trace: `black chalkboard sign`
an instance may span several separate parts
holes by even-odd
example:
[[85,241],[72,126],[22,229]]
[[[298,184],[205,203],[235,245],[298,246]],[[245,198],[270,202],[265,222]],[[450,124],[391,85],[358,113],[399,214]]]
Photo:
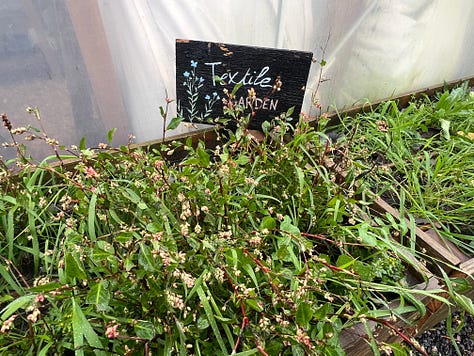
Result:
[[[298,117],[301,110],[308,75],[312,59],[312,53],[307,52],[266,48],[187,40],[176,40],[176,75],[177,105],[178,115],[186,121],[198,123],[213,123],[216,117],[225,117],[223,108],[238,105],[251,115],[249,128],[259,129],[264,121],[270,120],[294,107],[293,117]],[[238,87],[233,97],[229,95]]]

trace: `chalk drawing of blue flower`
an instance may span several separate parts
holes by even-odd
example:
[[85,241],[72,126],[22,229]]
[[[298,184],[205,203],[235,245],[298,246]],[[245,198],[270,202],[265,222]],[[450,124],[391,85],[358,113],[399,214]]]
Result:
[[203,121],[212,115],[213,108],[220,98],[216,91],[211,94],[206,94],[203,98],[207,101],[204,105],[204,108],[198,104],[201,89],[204,85],[205,79],[196,73],[196,69],[198,65],[198,61],[191,59],[189,71],[187,70],[183,72],[183,76],[186,78],[182,85],[186,88],[187,98],[187,103],[182,103],[178,100],[178,114],[182,117],[187,116],[191,122],[194,120]]

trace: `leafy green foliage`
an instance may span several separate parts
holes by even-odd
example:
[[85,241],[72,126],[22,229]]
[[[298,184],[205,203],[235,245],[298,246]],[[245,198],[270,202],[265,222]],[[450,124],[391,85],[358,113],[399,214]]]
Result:
[[[358,323],[390,315],[399,316],[417,310],[423,316],[425,309],[416,296],[427,295],[447,303],[439,290],[413,290],[405,278],[408,261],[404,252],[408,250],[390,238],[394,231],[405,237],[409,230],[403,224],[387,219],[372,220],[363,188],[355,185],[359,167],[348,156],[349,144],[340,142],[330,146],[320,131],[301,121],[295,128],[280,120],[267,127],[264,140],[258,142],[248,133],[244,125],[219,137],[218,146],[210,149],[202,142],[193,146],[190,141],[165,143],[151,150],[130,147],[93,149],[82,146],[70,152],[79,158],[67,171],[62,165],[50,166],[19,156],[20,171],[15,175],[3,166],[0,205],[0,293],[2,330],[0,334],[0,351],[10,353],[63,354],[68,350],[79,354],[142,354],[147,351],[160,355],[176,354],[217,355],[298,355],[313,354],[340,355],[344,353],[339,340],[340,333]],[[169,159],[178,148],[187,154],[176,164]],[[404,302],[393,311],[389,303],[396,298]],[[452,294],[469,309],[469,304],[453,289]],[[372,337],[371,342],[375,350],[381,345]],[[291,128],[294,135],[288,142],[287,134]],[[385,110],[394,111],[394,107],[388,103]]]
[[340,138],[340,143],[345,142],[351,145],[349,156],[359,168],[363,183],[387,200],[408,217],[413,216],[412,220],[422,226],[430,226],[444,238],[453,242],[469,254],[474,253],[474,230],[472,220],[474,213],[474,152],[473,148],[474,136],[474,93],[468,89],[467,84],[458,88],[440,93],[435,101],[428,98],[410,104],[407,108],[400,110],[392,100],[381,105],[374,111],[351,118],[343,118],[340,127],[336,130]]

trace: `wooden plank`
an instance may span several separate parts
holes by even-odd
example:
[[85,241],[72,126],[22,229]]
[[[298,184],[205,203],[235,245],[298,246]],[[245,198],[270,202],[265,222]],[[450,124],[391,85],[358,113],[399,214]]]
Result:
[[[363,324],[358,324],[353,327],[342,331],[340,335],[340,342],[347,355],[367,356],[374,355],[369,344],[365,328]],[[406,276],[407,280],[414,280],[413,284],[410,288],[427,291],[441,288],[436,277],[414,256],[410,252],[402,251],[411,264],[407,266]],[[427,319],[432,316],[433,312],[427,307],[427,312],[422,320],[419,312],[413,312],[403,315],[404,320],[400,319],[390,323],[395,327],[409,335],[415,336],[419,327],[419,321]],[[386,327],[379,327],[373,320],[368,322],[377,340],[390,343],[403,341],[400,337],[392,332],[392,330]],[[416,298],[426,306],[430,305],[433,300],[429,296],[423,295],[417,295]],[[390,303],[390,309],[395,309],[400,305],[398,300],[395,300]]]
[[[457,257],[457,253],[462,254],[459,250],[455,253],[453,253],[443,244],[436,240],[416,226],[413,226],[408,219],[404,218],[409,229],[415,229],[415,233],[417,237],[416,245],[418,249],[430,256],[442,262],[441,266],[447,273],[451,272],[454,266],[458,266],[462,261]],[[382,217],[387,213],[394,217],[396,220],[401,221],[402,218],[398,210],[393,207],[380,197],[377,197],[370,206],[370,209],[378,215]],[[342,172],[340,175],[345,178],[346,173]],[[452,249],[457,249],[455,245]]]
[[[368,356],[373,354],[370,346],[365,328],[362,324],[358,324],[353,327],[342,331],[340,335],[340,343],[347,355]],[[404,320],[398,318],[397,320],[390,323],[395,327],[407,335],[415,336],[420,328],[418,324],[421,316],[418,311],[403,315]],[[368,321],[375,338],[379,341],[386,343],[392,343],[402,341],[401,337],[388,328],[379,326],[373,321]],[[413,289],[428,290],[432,290],[440,288],[437,278],[431,276],[426,283],[421,283],[413,286]],[[420,295],[416,298],[425,305],[428,305],[433,299],[425,295]],[[390,303],[391,310],[399,306],[399,301],[394,301]],[[434,314],[428,309],[426,316],[427,320]]]
[[470,276],[474,278],[474,258],[471,258],[471,259],[464,262],[460,265],[460,269],[467,274],[472,275]]
[[458,277],[466,279],[469,281],[471,287],[470,290],[463,294],[472,299],[474,299],[474,258],[471,258],[471,259],[460,264],[459,269],[461,271],[456,271],[454,274],[455,277]]
[[[416,244],[419,249],[424,249],[424,253],[442,262],[446,262],[442,266],[444,270],[448,273],[452,271],[452,266],[457,266],[462,262],[459,258],[441,243],[423,231],[418,227],[413,227],[408,219],[405,219],[410,230],[414,228],[417,238]],[[401,217],[398,211],[380,197],[376,198],[371,207],[375,212],[382,216],[386,213],[388,213],[396,219],[400,221]]]
[[[190,135],[189,133],[185,133],[167,138],[163,139],[156,139],[137,144],[132,144],[129,146],[132,151],[140,148],[146,150],[159,149],[162,144],[169,144],[174,141],[179,141],[183,142],[190,138],[193,146],[196,147],[199,141],[204,141],[207,148],[214,148],[217,144],[217,133],[215,128],[204,128],[195,131]],[[78,158],[69,158],[71,159],[66,159],[61,162],[53,162],[49,164],[52,168],[60,166],[67,170],[71,170],[82,160]],[[178,162],[183,159],[187,153],[182,147],[174,150],[173,154],[167,158],[172,162]],[[117,151],[111,151],[109,152],[113,155],[117,153]]]
[[[441,83],[414,91],[401,94],[394,97],[389,97],[379,100],[373,102],[369,102],[359,105],[344,109],[341,111],[334,111],[323,114],[330,119],[329,126],[335,125],[339,122],[339,118],[346,116],[352,117],[358,114],[369,112],[373,110],[382,103],[392,99],[397,102],[399,108],[405,108],[411,101],[419,99],[425,96],[432,97],[441,91],[452,89],[462,84],[467,82],[469,86],[474,86],[474,76],[471,76],[458,79],[448,82]],[[311,121],[317,121],[316,119]]]
[[[449,310],[447,305],[435,299],[434,299],[426,305],[427,309],[427,314],[417,322],[416,327],[410,331],[417,334],[421,333],[434,327],[442,321],[445,320],[448,315]],[[450,274],[450,278],[458,278],[467,279],[471,287],[463,295],[471,299],[474,299],[474,258],[473,258],[460,264],[459,269],[455,270]],[[449,299],[449,294],[445,292],[442,296]]]
[[446,239],[444,239],[439,235],[437,231],[431,228],[427,230],[421,230],[425,232],[426,236],[427,235],[432,239],[449,250],[449,252],[456,256],[460,261],[461,264],[465,262],[470,260],[470,257],[465,254],[452,242]]
[[[442,321],[446,319],[449,310],[447,305],[435,299],[425,296],[418,298],[426,307],[426,314],[420,318],[420,314],[415,312],[404,316],[408,323],[398,320],[393,324],[406,334],[414,337],[419,334],[434,327]],[[373,354],[367,340],[366,332],[362,324],[358,324],[352,328],[343,331],[340,336],[341,344],[348,355],[368,356]],[[453,272],[449,277],[468,278],[472,287],[464,295],[469,298],[474,298],[474,258],[464,262],[459,265],[459,270]],[[402,341],[401,338],[394,334],[387,328],[377,329],[376,338],[381,341],[389,343]],[[413,288],[424,290],[442,289],[437,278],[430,276],[427,284],[420,283]],[[391,303],[392,308],[397,308],[397,302],[395,301]],[[375,330],[375,323],[371,321],[370,326]],[[446,292],[442,297],[449,298],[449,296]]]

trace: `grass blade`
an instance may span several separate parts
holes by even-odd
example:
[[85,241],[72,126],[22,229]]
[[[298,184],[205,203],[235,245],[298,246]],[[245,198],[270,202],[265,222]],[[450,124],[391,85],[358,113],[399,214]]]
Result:
[[14,215],[17,209],[17,205],[8,212],[6,224],[7,224],[5,231],[8,249],[8,259],[10,260],[14,260]]
[[35,275],[38,273],[39,269],[40,254],[40,250],[36,227],[37,216],[35,213],[35,203],[30,200],[28,208],[28,223],[29,231],[31,238],[33,257],[34,271]]
[[23,294],[23,290],[21,286],[14,280],[6,267],[2,264],[0,264],[0,274],[3,278],[8,284],[10,288],[11,288],[16,292],[20,294]]
[[35,295],[25,295],[18,298],[17,298],[7,305],[2,311],[1,319],[4,321],[8,318],[18,310],[30,305],[33,301],[35,297]]
[[97,194],[94,193],[91,197],[89,205],[88,214],[88,229],[89,237],[91,241],[96,241],[95,220],[96,214],[96,210]]
[[213,313],[210,305],[202,286],[199,286],[196,290],[205,311],[206,315],[208,319],[217,341],[223,353],[223,354],[227,355],[228,353],[216,322],[216,320]]

